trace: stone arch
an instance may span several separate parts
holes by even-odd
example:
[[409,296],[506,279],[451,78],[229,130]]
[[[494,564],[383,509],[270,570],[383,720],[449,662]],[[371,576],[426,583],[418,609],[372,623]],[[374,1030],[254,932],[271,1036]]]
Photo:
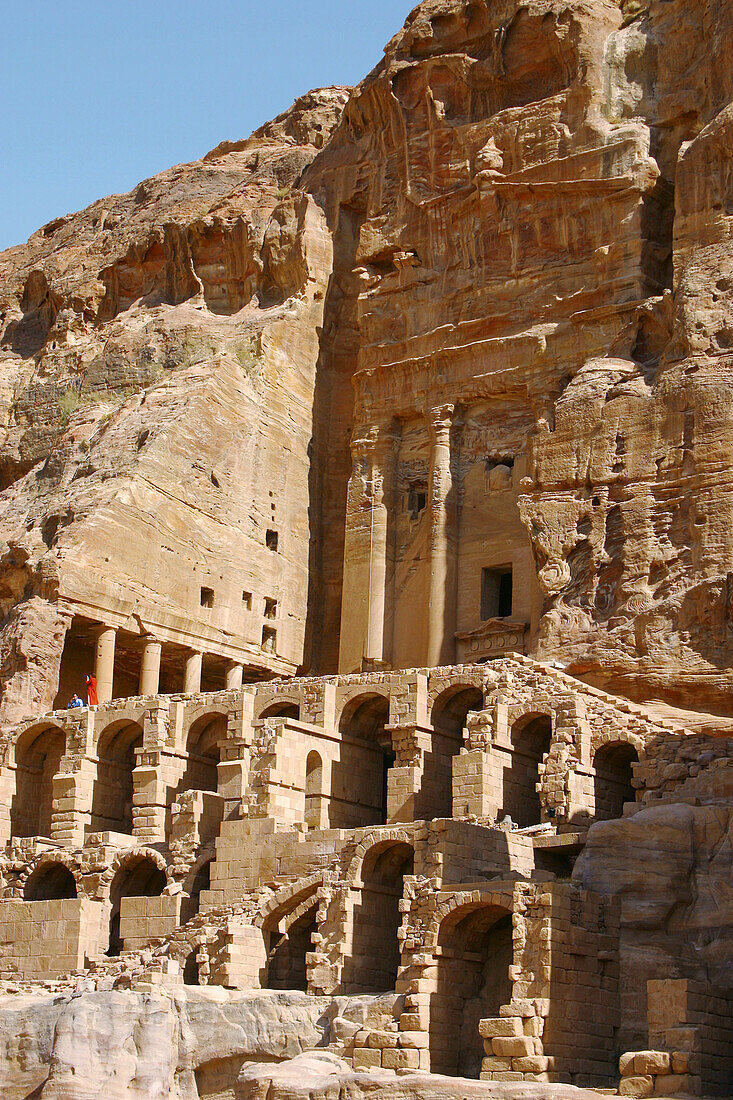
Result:
[[213,718],[217,715],[228,719],[232,709],[230,705],[222,701],[220,694],[192,703],[185,703],[182,727],[182,746],[186,745],[191,727],[205,717]]
[[15,777],[15,789],[11,803],[11,835],[18,837],[42,836],[50,838],[53,807],[53,781],[67,748],[67,732],[57,723],[43,722],[27,726],[19,733],[14,745]]
[[106,704],[95,713],[94,745],[97,746],[100,738],[112,725],[136,724],[143,728],[146,715],[147,707],[137,698],[115,700]]
[[198,913],[200,906],[200,896],[202,892],[210,888],[210,882],[211,868],[215,860],[215,854],[210,847],[208,852],[201,854],[190,869],[185,881],[184,890],[188,897],[184,901],[181,913],[181,925],[185,923]]
[[266,976],[266,988],[278,990],[293,990],[308,992],[307,954],[313,950],[312,936],[317,930],[318,897],[310,894],[278,921],[273,914],[263,922],[263,931],[268,938]]
[[513,961],[512,924],[511,904],[508,899],[488,895],[477,901],[469,895],[458,895],[451,903],[436,912],[436,943],[437,989],[430,995],[430,1023],[429,1034],[432,1072],[478,1078],[483,1056],[483,1043],[478,1031],[479,1020],[499,1015],[499,1008],[512,999],[512,984],[509,969]]
[[301,706],[299,700],[283,699],[271,702],[262,709],[258,715],[258,720],[270,718],[288,718],[300,720]]
[[633,776],[633,764],[639,761],[638,749],[631,739],[613,738],[609,737],[596,747],[593,757],[594,789],[594,815],[597,821],[622,817],[625,802],[635,802],[636,792],[632,784]]
[[548,712],[529,710],[514,720],[510,731],[511,753],[510,762],[505,766],[503,776],[503,796],[502,815],[511,817],[514,823],[523,828],[538,824],[542,821],[542,808],[538,787],[540,780],[540,766],[551,749],[554,724],[553,715]]
[[218,787],[218,765],[221,755],[220,744],[227,736],[228,714],[218,709],[207,709],[189,724],[186,735],[186,767],[177,788],[178,795],[188,790],[198,790],[216,792]]
[[38,862],[31,872],[25,883],[23,896],[25,900],[32,901],[63,900],[74,899],[78,898],[78,891],[77,878],[67,863],[58,860],[47,859]]
[[429,752],[424,753],[420,817],[450,817],[452,813],[452,771],[453,759],[461,750],[463,743],[463,732],[469,712],[484,709],[484,694],[481,688],[473,684],[460,682],[445,689],[436,696],[430,712],[430,722],[434,731]]
[[358,900],[352,903],[350,949],[344,963],[343,986],[345,993],[381,993],[394,989],[400,961],[400,931],[402,919],[400,905],[404,895],[405,878],[414,874],[414,846],[408,834],[398,834],[392,837],[383,835],[359,856],[358,877],[352,880],[359,893]]
[[317,873],[283,887],[265,901],[253,918],[254,926],[262,928],[272,918],[276,923],[296,907],[306,898],[315,894],[318,888],[323,885],[324,878],[322,873]]
[[[391,733],[388,729],[390,714],[389,692],[373,691],[370,685],[350,697],[341,710],[338,727],[342,740],[340,761],[334,765],[332,786],[336,792],[343,790],[349,800],[353,800],[353,819],[335,823],[347,827],[386,823],[388,774],[395,762]],[[358,790],[354,791],[353,775],[357,771],[361,777]]]
[[312,750],[307,754],[305,770],[305,823],[312,828],[319,828],[324,824],[323,817],[323,800],[324,765],[322,756],[317,750]]
[[114,859],[107,873],[107,891],[110,905],[109,924],[109,945],[107,954],[111,956],[119,954],[123,946],[120,937],[120,905],[123,897],[153,897],[160,896],[168,884],[168,871],[164,858],[153,849],[142,847],[120,853]]
[[[360,710],[365,702],[373,702],[375,708],[386,711],[385,725],[389,723],[390,716],[391,695],[389,685],[380,683],[356,683],[349,686],[348,690],[341,689],[336,725],[342,733],[351,723],[356,712]],[[362,717],[366,717],[366,710]]]
[[270,897],[253,919],[254,926],[262,930],[266,949],[265,987],[279,990],[292,989],[307,991],[307,955],[312,949],[312,936],[317,930],[317,916],[319,904],[319,889],[323,884],[323,874],[317,873],[283,888]]
[[460,739],[469,712],[484,709],[484,692],[478,685],[461,682],[452,685],[438,694],[432,705],[430,713],[430,721],[433,728],[446,734]]
[[198,956],[198,948],[194,947],[187,956],[183,964],[182,975],[183,984],[186,986],[196,986],[200,985],[199,963]]
[[133,826],[133,772],[136,766],[136,751],[143,746],[143,726],[125,714],[105,726],[99,731],[96,741],[97,769],[93,785],[90,832],[110,831],[132,836]]

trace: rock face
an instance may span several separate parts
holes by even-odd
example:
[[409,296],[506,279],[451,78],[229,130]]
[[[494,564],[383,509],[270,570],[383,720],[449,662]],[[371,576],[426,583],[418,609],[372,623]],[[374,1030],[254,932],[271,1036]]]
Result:
[[[0,257],[0,829],[0,1081],[11,1100],[384,1098],[586,1097],[580,1086],[619,1086],[622,1095],[730,1095],[733,1072],[733,810],[733,376],[733,3],[718,0],[423,0],[357,89],[316,89],[253,134],[50,224]],[[100,702],[53,715],[94,670]]]
[[733,931],[733,902],[729,884],[733,855],[733,814],[728,806],[719,805],[699,807],[677,804],[642,811],[629,819],[597,823],[590,831],[586,847],[575,868],[574,877],[584,888],[619,897],[621,908],[622,971],[620,984],[625,1024],[621,1044],[628,1050],[647,1044],[647,981],[694,975],[725,989],[729,979]]
[[56,998],[56,1003],[28,998],[18,1008],[7,998],[0,1015],[0,1076],[4,1089],[14,1088],[23,1099],[41,1084],[38,1095],[45,1100],[89,1100],[103,1093],[112,1100],[167,1100],[174,1097],[186,1100],[223,1093],[232,1085],[245,1061],[287,1059],[321,1043],[327,1035],[323,1001],[300,994],[229,994],[222,989],[208,991],[189,989],[171,996],[158,991],[145,994],[125,992],[94,993],[72,999]]
[[[3,1003],[0,1018],[0,1080],[7,1100],[93,1100],[103,1094],[111,1100],[271,1100],[375,1096],[405,1100],[482,1097],[486,1100],[588,1100],[596,1094],[569,1086],[488,1084],[421,1074],[400,1079],[390,1072],[357,1073],[334,1052],[310,1048],[327,1046],[333,1039],[329,1022],[337,1006],[302,994],[247,994],[187,989],[174,994],[116,992],[89,994],[71,1000],[27,998],[21,1007]],[[362,1017],[366,998],[348,1003],[342,997],[337,1010]]]
[[291,188],[338,118],[347,92],[330,88],[299,99],[292,110],[244,142],[216,149],[199,162],[183,165],[48,226],[0,259],[0,316],[2,320],[3,439],[0,444],[2,552],[0,666],[6,719],[66,701],[92,669],[99,626],[118,629],[114,695],[137,694],[144,636],[165,644],[161,685],[180,690],[188,649],[207,653],[203,683],[223,688],[226,667],[238,664],[257,671],[292,672],[302,662],[309,533],[306,509],[312,401],[324,291],[330,269],[331,242],[321,213],[308,196]]
[[[543,657],[562,660],[575,674],[631,694],[717,709],[728,707],[730,653],[727,483],[728,331],[731,327],[729,126],[731,21],[728,5],[569,3],[537,1],[495,5],[437,2],[420,5],[387,48],[385,60],[354,93],[334,139],[305,175],[335,225],[336,316],[323,350],[329,397],[322,436],[324,513],[331,532],[346,508],[344,588],[349,594],[341,630],[342,670],[351,671],[362,654],[400,666],[453,659],[453,634],[479,642],[479,566],[513,565],[515,614],[529,623],[529,647]],[[337,637],[341,545],[331,541],[323,568],[327,639]],[[388,592],[375,613],[385,626],[377,638],[366,598],[355,617],[352,592],[368,590],[382,571]],[[398,517],[411,490],[424,493],[427,509],[410,521]],[[414,607],[428,596],[431,608],[415,632]],[[382,526],[388,527],[382,564],[373,548]],[[357,439],[350,490],[349,433]],[[375,479],[383,499],[370,504]],[[350,394],[356,359],[356,408]]]

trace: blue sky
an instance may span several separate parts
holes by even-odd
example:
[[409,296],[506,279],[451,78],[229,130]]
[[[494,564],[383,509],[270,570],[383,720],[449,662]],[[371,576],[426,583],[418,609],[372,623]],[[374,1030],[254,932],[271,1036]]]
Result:
[[2,32],[0,39],[0,100],[4,106],[0,145],[0,250],[22,241],[43,224],[107,194],[130,190],[137,182],[173,164],[198,158],[224,139],[239,139],[289,106],[296,96],[314,86],[357,83],[379,60],[387,40],[399,29],[416,0],[211,0],[33,0],[32,4],[1,0]]

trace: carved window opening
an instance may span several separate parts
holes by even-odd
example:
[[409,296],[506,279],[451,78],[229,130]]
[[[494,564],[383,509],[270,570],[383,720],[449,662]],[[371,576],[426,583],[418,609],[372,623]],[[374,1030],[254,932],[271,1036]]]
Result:
[[279,537],[279,533],[274,530],[270,529],[266,531],[265,542],[268,549],[273,552],[278,552]]
[[427,503],[427,489],[424,483],[414,483],[408,487],[407,498],[407,510],[412,520],[417,520],[426,507]]
[[202,587],[200,591],[200,603],[202,607],[209,608],[213,608],[215,596],[213,589],[206,587]]
[[513,577],[511,564],[497,567],[482,569],[481,582],[481,620],[485,621],[492,618],[508,617],[512,615],[513,601]]
[[264,652],[273,654],[276,652],[277,636],[276,629],[264,626],[262,632],[262,638],[261,647]]
[[321,824],[321,815],[323,780],[323,763],[320,755],[313,751],[308,754],[306,765],[305,794],[305,821],[310,828],[318,828]]
[[245,610],[250,611],[252,608],[252,593],[248,591],[243,591],[242,596],[242,600]]
[[33,901],[77,899],[77,889],[74,877],[70,870],[63,864],[54,863],[49,865],[42,866],[32,874],[27,881],[24,892],[24,900]]
[[277,616],[278,601],[273,598],[265,598],[265,607],[264,616],[269,619],[274,620]]

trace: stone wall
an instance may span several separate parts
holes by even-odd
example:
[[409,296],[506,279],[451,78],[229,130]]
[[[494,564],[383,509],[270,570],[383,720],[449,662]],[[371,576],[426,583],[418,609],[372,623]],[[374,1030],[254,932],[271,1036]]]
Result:
[[25,980],[46,979],[82,968],[87,961],[101,955],[106,948],[106,906],[87,898],[65,900],[25,901],[14,899],[0,899],[0,970],[5,978],[19,977]]

